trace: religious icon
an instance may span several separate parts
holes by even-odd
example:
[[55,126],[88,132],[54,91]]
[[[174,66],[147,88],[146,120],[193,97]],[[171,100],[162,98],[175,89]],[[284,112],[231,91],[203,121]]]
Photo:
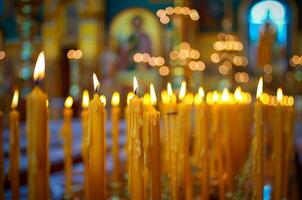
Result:
[[119,66],[124,69],[129,70],[131,71],[136,69],[136,64],[133,60],[133,55],[138,52],[151,54],[152,52],[152,46],[150,38],[148,34],[142,29],[144,21],[143,20],[140,16],[134,16],[132,20],[132,24],[133,32],[128,38],[126,42],[127,43],[122,44],[122,46],[120,52]]

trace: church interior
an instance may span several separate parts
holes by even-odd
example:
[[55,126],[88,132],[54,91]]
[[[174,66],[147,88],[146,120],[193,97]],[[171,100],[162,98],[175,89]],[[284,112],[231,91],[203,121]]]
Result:
[[0,199],[60,200],[67,199],[158,200],[259,199],[302,199],[302,0],[87,0],[0,0]]

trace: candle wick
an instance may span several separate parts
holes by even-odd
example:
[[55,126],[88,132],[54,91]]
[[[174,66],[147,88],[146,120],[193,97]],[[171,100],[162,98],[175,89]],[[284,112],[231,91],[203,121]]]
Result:
[[167,115],[177,115],[177,112],[168,112]]
[[41,80],[39,79],[35,80],[34,81],[34,85],[37,86],[41,86]]
[[98,85],[95,90],[95,93],[98,93],[99,87]]
[[136,87],[134,93],[136,96],[138,92],[138,87]]

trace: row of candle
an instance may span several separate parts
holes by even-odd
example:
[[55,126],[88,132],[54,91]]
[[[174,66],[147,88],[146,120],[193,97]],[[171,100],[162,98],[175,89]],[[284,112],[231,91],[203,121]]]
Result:
[[[233,94],[226,89],[221,93],[216,91],[205,94],[201,87],[196,95],[186,92],[186,85],[183,81],[179,94],[178,101],[169,83],[166,91],[162,91],[162,101],[159,106],[160,112],[155,109],[156,99],[154,87],[150,85],[150,94],[145,94],[143,98],[137,97],[138,85],[134,78],[134,93],[130,93],[126,110],[127,137],[126,148],[128,159],[129,188],[131,199],[160,199],[161,189],[160,176],[165,174],[169,179],[169,185],[172,199],[192,199],[192,163],[200,168],[202,172],[199,176],[201,180],[202,199],[209,199],[210,176],[217,177],[219,184],[219,199],[226,199],[226,192],[234,192],[234,177],[241,168],[246,159],[251,140],[252,113],[251,104],[251,95],[237,88]],[[277,97],[262,93],[262,79],[259,80],[254,112],[255,124],[255,136],[253,142],[253,178],[256,198],[261,200],[264,181],[264,166],[265,124],[272,124],[264,120],[267,113],[277,112],[273,120],[279,127],[274,132],[278,133],[274,137],[274,162],[289,169],[290,154],[292,153],[292,142],[293,106],[294,102],[293,97],[284,96],[279,88]],[[85,169],[84,191],[88,199],[103,199],[105,195],[105,128],[106,112],[104,108],[104,98],[99,95],[97,91],[100,85],[94,74],[95,94],[89,103],[89,94],[83,95],[82,110],[83,140],[82,153]],[[48,199],[49,165],[48,151],[49,137],[47,114],[47,96],[37,85],[27,97],[27,122],[29,169],[28,173],[29,187],[29,199]],[[15,110],[19,93],[15,92],[12,103],[12,110],[10,114],[11,145],[10,156],[10,174],[14,199],[18,199],[19,131],[19,113]],[[67,97],[65,104],[65,108],[63,112],[64,120],[62,128],[62,133],[64,144],[66,185],[66,194],[71,195],[72,157],[72,133],[71,128],[72,108],[72,97]],[[114,163],[113,180],[119,181],[121,172],[118,153],[119,127],[120,115],[119,96],[116,92],[112,98],[112,108],[111,113],[113,145],[112,152]],[[40,53],[35,70],[34,79],[39,82],[44,76],[44,55]],[[288,176],[282,176],[281,168],[277,166],[273,182],[274,188],[284,188],[280,185],[286,183]],[[286,195],[287,189],[274,189],[274,199]],[[282,113],[286,113],[287,119],[283,126],[281,122],[283,117]],[[284,147],[280,144],[284,136],[288,141]],[[159,113],[161,113],[163,124],[161,129]],[[189,150],[193,145],[193,153]],[[160,158],[161,148],[163,153]]]

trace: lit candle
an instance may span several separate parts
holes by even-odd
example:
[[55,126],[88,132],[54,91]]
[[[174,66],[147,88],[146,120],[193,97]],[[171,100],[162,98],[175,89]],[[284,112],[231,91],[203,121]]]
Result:
[[14,93],[11,105],[11,110],[9,115],[10,119],[10,151],[9,155],[10,159],[9,170],[9,176],[11,183],[12,199],[14,200],[18,200],[20,196],[19,193],[19,171],[20,145],[19,120],[20,115],[18,111],[16,109],[18,104],[19,94],[18,90],[15,90]]
[[149,125],[147,125],[148,129],[149,129],[150,143],[150,154],[151,158],[150,167],[151,171],[150,175],[151,179],[151,200],[157,200],[161,199],[161,184],[160,179],[161,175],[160,164],[160,152],[161,154],[160,147],[160,113],[153,107],[155,106],[157,101],[156,96],[156,94],[153,86],[151,83],[150,87],[151,103],[152,106],[150,110],[147,115],[149,119],[148,120]]
[[[130,144],[129,174],[129,180],[130,198],[133,200],[140,200],[144,199],[144,190],[143,167],[143,128],[143,104],[142,100],[136,94],[130,101],[129,107],[130,127]],[[138,90],[138,84],[135,76],[133,82],[134,93],[137,94]]]
[[201,185],[201,195],[203,200],[205,200],[209,199],[209,171],[210,173],[209,166],[209,134],[207,133],[206,124],[206,105],[204,102],[204,98],[205,94],[203,89],[201,86],[198,90],[198,92],[195,96],[194,100],[195,108],[195,140],[194,151],[195,161],[198,167],[202,168]]
[[260,102],[260,98],[263,92],[263,81],[262,77],[261,77],[258,84],[256,96],[257,99],[255,103],[254,119],[255,121],[255,138],[253,142],[253,168],[254,180],[253,178],[254,184],[254,198],[259,200],[264,198],[263,197],[264,175],[264,134],[263,113],[263,105],[261,101]]
[[218,170],[219,190],[219,199],[223,200],[224,198],[225,200],[225,196],[224,175],[224,165],[223,161],[222,138],[219,131],[220,131],[220,125],[221,121],[220,114],[220,106],[218,105],[219,99],[219,93],[215,90],[212,95],[212,100],[211,100],[213,104],[211,107],[211,122],[212,126],[211,126],[214,144],[214,151],[215,159],[217,162]]
[[[104,138],[104,142],[105,154],[107,151],[107,137],[106,132],[107,116],[107,112],[106,108],[107,100],[105,95],[100,95],[100,99],[104,107],[104,119],[103,119],[105,127],[104,125],[104,134],[105,132]],[[105,181],[106,179],[106,173],[105,175]],[[106,163],[106,160],[105,161]],[[106,164],[105,165],[106,167]]]
[[111,106],[111,111],[112,137],[112,149],[111,147],[112,153],[113,162],[112,181],[119,183],[120,179],[120,167],[119,148],[119,133],[120,113],[120,109],[119,104],[120,100],[120,96],[118,92],[114,92],[111,99],[111,103],[112,107]]
[[170,183],[172,198],[170,198],[175,200],[179,198],[179,187],[180,183],[179,170],[180,169],[179,162],[179,146],[180,138],[179,131],[177,123],[177,112],[176,97],[173,92],[172,87],[169,82],[167,85],[167,101],[163,101],[164,105],[165,112],[164,119],[164,130],[163,145],[164,151],[164,161],[162,167],[166,176],[167,174],[170,181]]
[[83,163],[84,167],[84,173],[83,171],[84,179],[84,192],[86,199],[90,199],[89,196],[89,174],[88,155],[87,143],[88,129],[88,116],[89,98],[89,94],[87,90],[85,90],[83,91],[82,100],[82,109],[81,113],[82,133],[82,147],[81,145]]
[[72,139],[72,120],[73,112],[72,108],[73,100],[71,96],[70,96],[68,97],[67,97],[64,104],[63,117],[63,124],[61,130],[61,135],[63,139],[63,148],[65,156],[64,170],[65,174],[65,195],[63,195],[67,198],[71,198],[72,194]]
[[281,196],[282,192],[282,180],[283,182],[282,172],[284,169],[283,163],[284,149],[283,151],[284,144],[283,121],[283,107],[281,104],[283,97],[283,93],[281,88],[278,88],[277,93],[277,100],[278,104],[275,109],[274,122],[274,128],[275,126],[274,135],[274,149],[273,153],[274,157],[274,171],[273,192],[273,200],[277,200],[284,198]]
[[181,171],[180,169],[181,176],[181,180],[180,182],[184,192],[183,195],[181,192],[182,198],[189,200],[192,198],[192,193],[191,186],[192,188],[191,180],[191,176],[190,161],[189,156],[190,156],[189,152],[190,142],[189,144],[190,138],[190,107],[185,103],[186,89],[186,83],[187,82],[183,81],[180,88],[179,97],[180,102],[178,105],[178,122],[180,126],[180,137],[181,137],[179,145],[180,153],[180,159]]
[[[124,149],[125,153],[127,156],[126,163],[125,163],[127,171],[128,170],[130,169],[128,169],[129,165],[129,150],[130,144],[129,146],[130,136],[131,131],[130,128],[130,118],[129,114],[130,116],[129,107],[130,101],[135,94],[132,91],[127,94],[127,105],[124,112],[125,112],[126,129],[126,139]],[[129,178],[129,173],[128,176]]]
[[104,177],[105,169],[105,154],[104,139],[105,135],[104,130],[104,106],[101,101],[99,95],[97,91],[100,86],[99,82],[95,74],[93,74],[93,80],[95,93],[92,100],[90,101],[88,111],[88,125],[87,146],[88,150],[89,172],[89,182],[90,180],[89,189],[89,195],[90,199],[105,199],[105,181]]
[[[49,199],[49,182],[48,178],[49,174],[49,162],[48,157],[49,141],[47,121],[47,108],[46,104],[47,100],[47,95],[42,91],[38,85],[36,85],[26,99],[26,113],[27,137],[28,141],[27,145],[28,167],[28,189],[29,199],[32,200]],[[33,77],[35,82],[38,83],[44,78],[45,62],[44,53],[40,53],[36,64]]]

